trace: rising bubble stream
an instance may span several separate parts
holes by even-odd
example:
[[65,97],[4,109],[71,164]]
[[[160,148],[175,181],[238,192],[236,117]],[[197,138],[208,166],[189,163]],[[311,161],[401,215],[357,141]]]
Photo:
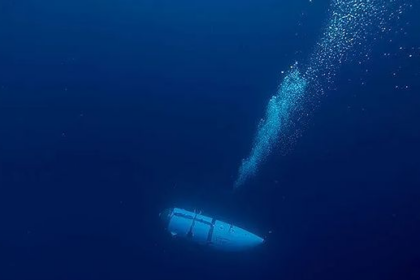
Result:
[[260,121],[250,154],[242,162],[240,166],[238,176],[234,184],[235,189],[241,186],[257,173],[261,165],[276,145],[280,137],[285,134],[297,112],[301,111],[304,102],[316,95],[324,92],[325,86],[333,82],[336,73],[342,63],[354,60],[360,60],[367,55],[369,48],[369,42],[377,40],[381,33],[388,31],[392,28],[387,23],[392,19],[398,19],[403,11],[404,7],[399,0],[332,0],[329,12],[329,18],[322,34],[309,58],[306,66],[299,70],[296,65],[287,73],[277,92],[270,100],[266,109],[265,118]]

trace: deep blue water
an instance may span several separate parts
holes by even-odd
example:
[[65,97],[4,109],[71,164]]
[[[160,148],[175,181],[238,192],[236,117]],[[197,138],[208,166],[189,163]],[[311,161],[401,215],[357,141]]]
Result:
[[[0,0],[0,279],[320,279],[406,279],[420,279],[420,36],[419,3],[414,1],[399,24],[405,31],[388,33],[373,44],[369,60],[362,68],[356,63],[348,63],[339,72],[333,90],[328,91],[289,153],[275,152],[252,181],[237,193],[231,191],[240,161],[249,151],[258,121],[263,116],[266,104],[281,80],[280,72],[297,60],[305,59],[313,47],[325,23],[329,1],[286,0],[217,0],[209,1],[129,0],[73,1]],[[159,221],[158,212],[171,206],[199,209],[210,215],[234,222],[267,237],[267,243],[260,249],[242,254],[223,254],[186,246],[170,239]]]

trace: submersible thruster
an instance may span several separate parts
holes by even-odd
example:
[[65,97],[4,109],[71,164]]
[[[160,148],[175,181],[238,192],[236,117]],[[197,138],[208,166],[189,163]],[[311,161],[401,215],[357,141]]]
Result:
[[197,213],[178,208],[169,208],[160,213],[160,217],[164,221],[166,228],[174,238],[181,238],[200,245],[208,246],[217,250],[230,251],[241,251],[253,248],[263,243],[264,239],[246,230],[228,223]]

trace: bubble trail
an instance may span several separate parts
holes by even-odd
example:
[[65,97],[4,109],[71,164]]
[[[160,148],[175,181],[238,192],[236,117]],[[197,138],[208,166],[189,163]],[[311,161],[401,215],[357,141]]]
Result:
[[286,75],[277,92],[270,100],[266,110],[265,119],[262,119],[258,127],[251,151],[248,157],[242,160],[238,176],[234,184],[235,189],[241,186],[258,172],[261,165],[275,146],[280,138],[291,125],[291,119],[294,114],[299,112],[305,100],[310,99],[305,93],[311,92],[314,96],[324,92],[324,85],[332,82],[337,70],[342,63],[356,58],[360,59],[367,56],[368,48],[365,44],[371,39],[376,40],[375,35],[392,29],[385,24],[392,18],[398,19],[405,6],[398,4],[398,0],[332,0],[329,12],[329,18],[326,26],[312,53],[309,57],[305,72],[301,72],[295,67]]
[[281,132],[286,128],[290,114],[292,114],[297,107],[307,85],[307,81],[302,77],[298,69],[294,69],[286,76],[276,95],[271,98],[268,105],[265,119],[262,119],[259,125],[253,147],[250,156],[242,162],[239,172],[239,176],[235,184],[235,189],[241,185],[251,176],[255,175],[262,161],[269,155]]

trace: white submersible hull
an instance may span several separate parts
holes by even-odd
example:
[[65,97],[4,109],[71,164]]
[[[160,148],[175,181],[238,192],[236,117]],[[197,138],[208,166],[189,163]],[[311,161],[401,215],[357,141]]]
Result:
[[263,243],[264,239],[250,232],[238,227],[219,220],[179,208],[173,208],[164,210],[160,215],[166,225],[167,229],[173,237],[186,239],[194,243],[211,247],[218,250],[231,251],[240,251],[253,248]]

